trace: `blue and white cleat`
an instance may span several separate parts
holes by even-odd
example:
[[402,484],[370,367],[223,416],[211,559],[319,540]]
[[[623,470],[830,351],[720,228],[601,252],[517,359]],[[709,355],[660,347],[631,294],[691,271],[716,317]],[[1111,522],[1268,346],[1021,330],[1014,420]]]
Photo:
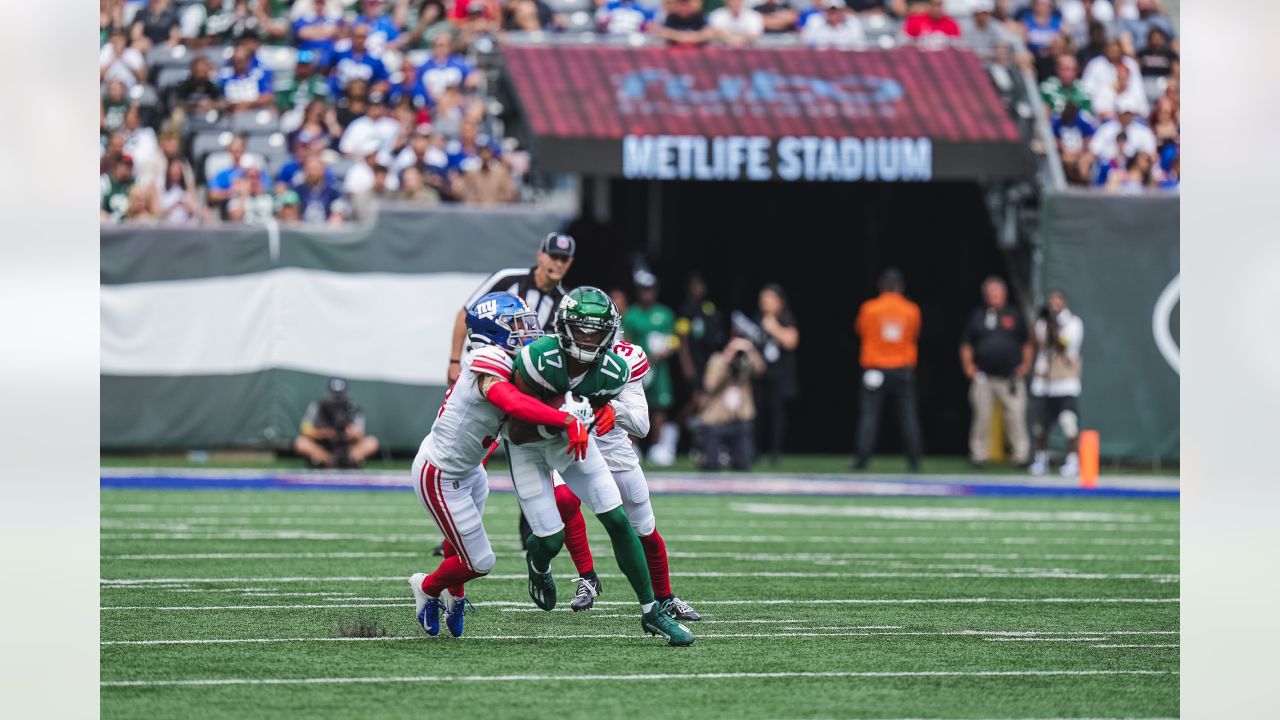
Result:
[[464,617],[466,610],[466,606],[470,604],[466,597],[456,598],[450,594],[447,590],[443,590],[440,598],[445,610],[445,624],[451,635],[456,638],[463,636],[464,626]]
[[416,573],[409,578],[409,583],[415,599],[416,609],[416,619],[419,625],[424,628],[429,636],[437,636],[440,631],[440,612],[442,604],[441,599],[427,595],[422,589],[422,584],[427,576],[425,573]]

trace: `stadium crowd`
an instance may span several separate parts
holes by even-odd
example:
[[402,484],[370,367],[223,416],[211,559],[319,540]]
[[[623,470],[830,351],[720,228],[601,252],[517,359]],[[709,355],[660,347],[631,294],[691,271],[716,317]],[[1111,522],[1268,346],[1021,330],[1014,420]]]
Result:
[[102,219],[184,224],[212,220],[258,223],[271,219],[334,224],[366,212],[372,198],[393,198],[415,203],[505,203],[517,200],[530,158],[506,132],[478,56],[508,33],[596,33],[679,48],[709,44],[740,46],[782,40],[823,48],[890,47],[899,42],[965,43],[988,62],[1020,65],[1036,73],[1069,180],[1124,192],[1177,185],[1179,144],[1178,37],[1156,0],[730,0],[100,0],[100,38]]

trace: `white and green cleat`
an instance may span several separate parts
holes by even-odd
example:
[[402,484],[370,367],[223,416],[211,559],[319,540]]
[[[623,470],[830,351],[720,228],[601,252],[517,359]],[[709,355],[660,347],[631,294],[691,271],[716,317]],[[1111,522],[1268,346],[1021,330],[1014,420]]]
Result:
[[687,646],[693,644],[694,636],[689,629],[665,613],[660,604],[656,604],[649,612],[643,614],[641,621],[642,628],[647,634],[665,637],[670,646]]
[[550,569],[545,572],[537,571],[534,566],[531,558],[526,555],[529,578],[528,590],[531,598],[537,606],[543,610],[550,611],[556,606],[556,587]]

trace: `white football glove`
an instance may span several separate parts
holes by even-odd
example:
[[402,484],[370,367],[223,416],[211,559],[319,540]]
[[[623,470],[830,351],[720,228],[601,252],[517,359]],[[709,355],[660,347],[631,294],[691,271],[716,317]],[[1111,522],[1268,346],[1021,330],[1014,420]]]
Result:
[[578,419],[584,427],[589,429],[593,424],[595,420],[595,415],[594,410],[589,401],[585,399],[579,400],[574,399],[572,392],[565,392],[565,402],[560,409]]

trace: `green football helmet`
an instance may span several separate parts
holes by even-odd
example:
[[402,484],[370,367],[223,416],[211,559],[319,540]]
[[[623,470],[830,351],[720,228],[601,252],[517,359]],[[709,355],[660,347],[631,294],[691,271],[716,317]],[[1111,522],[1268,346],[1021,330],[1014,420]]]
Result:
[[610,296],[596,287],[585,286],[574,289],[561,301],[555,322],[554,329],[559,345],[566,354],[580,362],[593,363],[602,351],[606,350],[620,327],[620,315]]

